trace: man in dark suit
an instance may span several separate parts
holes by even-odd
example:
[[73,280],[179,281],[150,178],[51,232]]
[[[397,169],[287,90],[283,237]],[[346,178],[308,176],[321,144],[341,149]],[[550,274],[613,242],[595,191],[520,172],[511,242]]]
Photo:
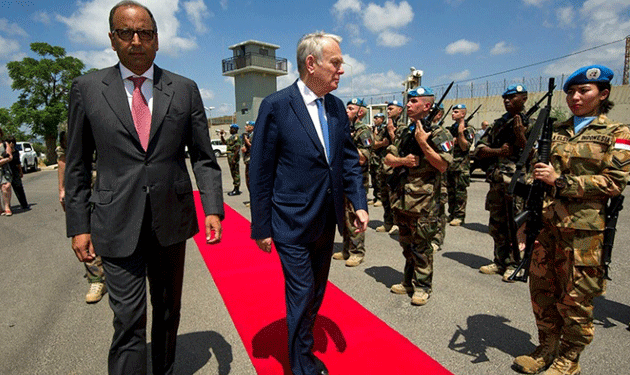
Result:
[[289,354],[293,375],[328,374],[325,365],[311,353],[314,343],[312,329],[325,292],[333,248],[335,226],[344,224],[344,194],[356,209],[355,225],[359,231],[366,231],[368,220],[366,197],[363,187],[358,153],[351,139],[348,118],[342,101],[329,93],[337,88],[340,75],[344,72],[342,67],[343,59],[339,45],[341,40],[338,36],[320,32],[304,36],[298,44],[297,60],[300,77],[294,84],[265,98],[261,104],[255,127],[257,134],[252,145],[250,168],[251,205],[252,217],[252,237],[263,251],[270,252],[273,241],[280,257],[285,277]]
[[[143,374],[147,373],[146,322],[146,277],[149,281],[153,311],[151,339],[153,374],[173,374],[176,337],[179,324],[186,240],[198,232],[191,182],[185,162],[185,145],[189,149],[192,164],[206,216],[205,223],[207,243],[217,243],[221,237],[221,220],[224,215],[222,197],[221,172],[212,151],[203,104],[197,87],[193,81],[161,69],[153,64],[158,45],[157,26],[151,13],[146,7],[131,1],[123,1],[113,7],[109,17],[111,43],[121,62],[115,66],[79,77],[73,83],[70,95],[65,181],[67,233],[72,239],[72,247],[80,261],[90,261],[98,254],[102,258],[111,307],[114,312],[114,334],[109,354],[108,367],[110,374]],[[93,153],[97,155],[96,168],[98,175],[92,192],[90,188]]]

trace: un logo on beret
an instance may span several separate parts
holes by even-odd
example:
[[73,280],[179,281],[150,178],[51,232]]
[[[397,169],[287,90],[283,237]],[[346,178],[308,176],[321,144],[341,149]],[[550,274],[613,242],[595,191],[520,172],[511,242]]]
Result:
[[586,76],[587,78],[592,80],[597,79],[599,78],[601,74],[601,70],[598,68],[591,68],[586,71]]
[[518,92],[522,92],[523,91],[523,87],[520,85],[519,84],[516,88],[517,93]]
[[354,99],[353,98],[351,102],[353,103],[351,104],[357,104],[358,100],[355,98]]
[[423,95],[425,92],[424,88],[421,88],[421,87],[417,89],[417,91],[419,95]]

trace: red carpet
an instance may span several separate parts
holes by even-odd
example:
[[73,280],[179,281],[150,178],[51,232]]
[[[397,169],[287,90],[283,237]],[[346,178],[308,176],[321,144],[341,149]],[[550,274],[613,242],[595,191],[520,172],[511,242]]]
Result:
[[[250,239],[250,222],[226,205],[226,216],[223,222],[223,238],[220,244],[210,246],[205,243],[205,231],[203,225],[195,240],[224,301],[258,374],[281,375],[290,375],[287,346],[284,295],[284,282],[280,262],[274,249],[270,255],[258,249],[254,241]],[[323,304],[314,327],[315,353],[327,366],[332,375],[375,374],[452,374],[438,363],[346,294],[329,282]],[[195,197],[199,222],[204,222],[199,193],[195,191]]]

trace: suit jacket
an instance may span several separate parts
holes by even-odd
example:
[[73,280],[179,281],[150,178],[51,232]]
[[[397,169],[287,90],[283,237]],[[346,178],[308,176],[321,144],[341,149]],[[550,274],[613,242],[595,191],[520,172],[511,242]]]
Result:
[[256,131],[251,150],[250,173],[250,194],[252,218],[251,235],[253,239],[271,238],[284,243],[307,243],[316,240],[322,232],[326,212],[333,203],[337,224],[343,224],[344,207],[344,195],[351,201],[355,208],[367,210],[366,195],[363,188],[358,154],[350,136],[349,123],[342,101],[329,93],[324,98],[329,132],[330,150],[328,163],[325,156],[324,149],[296,83],[265,98],[261,104],[255,126]]
[[[192,185],[185,162],[185,146],[187,145],[205,213],[223,216],[221,173],[211,146],[203,104],[197,86],[193,81],[154,66],[152,120],[147,152],[142,148],[134,123],[118,65],[112,67],[84,75],[74,80],[70,93],[68,127],[68,142],[65,177],[67,236],[90,233],[97,254],[110,257],[124,257],[132,254],[138,241],[146,204],[150,202],[153,229],[161,245],[167,246],[186,240],[198,232]],[[97,155],[96,165],[97,175],[93,190],[91,188],[91,173],[94,151]]]

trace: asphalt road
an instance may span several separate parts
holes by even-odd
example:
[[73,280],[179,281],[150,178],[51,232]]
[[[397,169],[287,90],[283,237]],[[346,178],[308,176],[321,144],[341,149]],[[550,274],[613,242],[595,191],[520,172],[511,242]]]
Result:
[[[466,223],[463,227],[448,227],[444,249],[435,256],[434,292],[428,304],[422,307],[411,306],[408,297],[390,294],[389,287],[401,280],[404,261],[396,238],[372,230],[382,223],[382,208],[370,208],[371,223],[366,236],[367,257],[365,262],[356,268],[346,268],[341,261],[333,261],[330,279],[336,285],[455,374],[515,374],[511,367],[513,357],[531,351],[538,342],[526,284],[506,284],[497,276],[481,275],[477,269],[492,259],[492,242],[487,233],[488,213],[482,209],[487,186],[482,178],[473,178],[469,193]],[[57,199],[57,171],[43,170],[25,175],[24,184],[32,210],[0,218],[0,374],[106,374],[107,353],[112,334],[112,316],[106,296],[99,304],[89,305],[83,301],[88,288],[83,267],[75,258],[65,234],[64,216]],[[255,371],[196,246],[191,239],[188,247],[176,367],[177,374],[225,374],[248,375]],[[605,296],[595,299],[595,338],[580,359],[584,374],[626,374],[630,366],[630,332],[626,329],[630,319],[630,264],[628,260],[630,239],[630,208],[620,214],[610,282]],[[246,217],[251,217],[243,203],[247,198],[247,192],[237,197],[225,197],[225,201]],[[233,189],[225,157],[218,159],[224,171],[224,193]],[[243,303],[247,303],[247,294],[255,291],[243,290]],[[336,245],[340,251],[341,239],[337,235]]]

